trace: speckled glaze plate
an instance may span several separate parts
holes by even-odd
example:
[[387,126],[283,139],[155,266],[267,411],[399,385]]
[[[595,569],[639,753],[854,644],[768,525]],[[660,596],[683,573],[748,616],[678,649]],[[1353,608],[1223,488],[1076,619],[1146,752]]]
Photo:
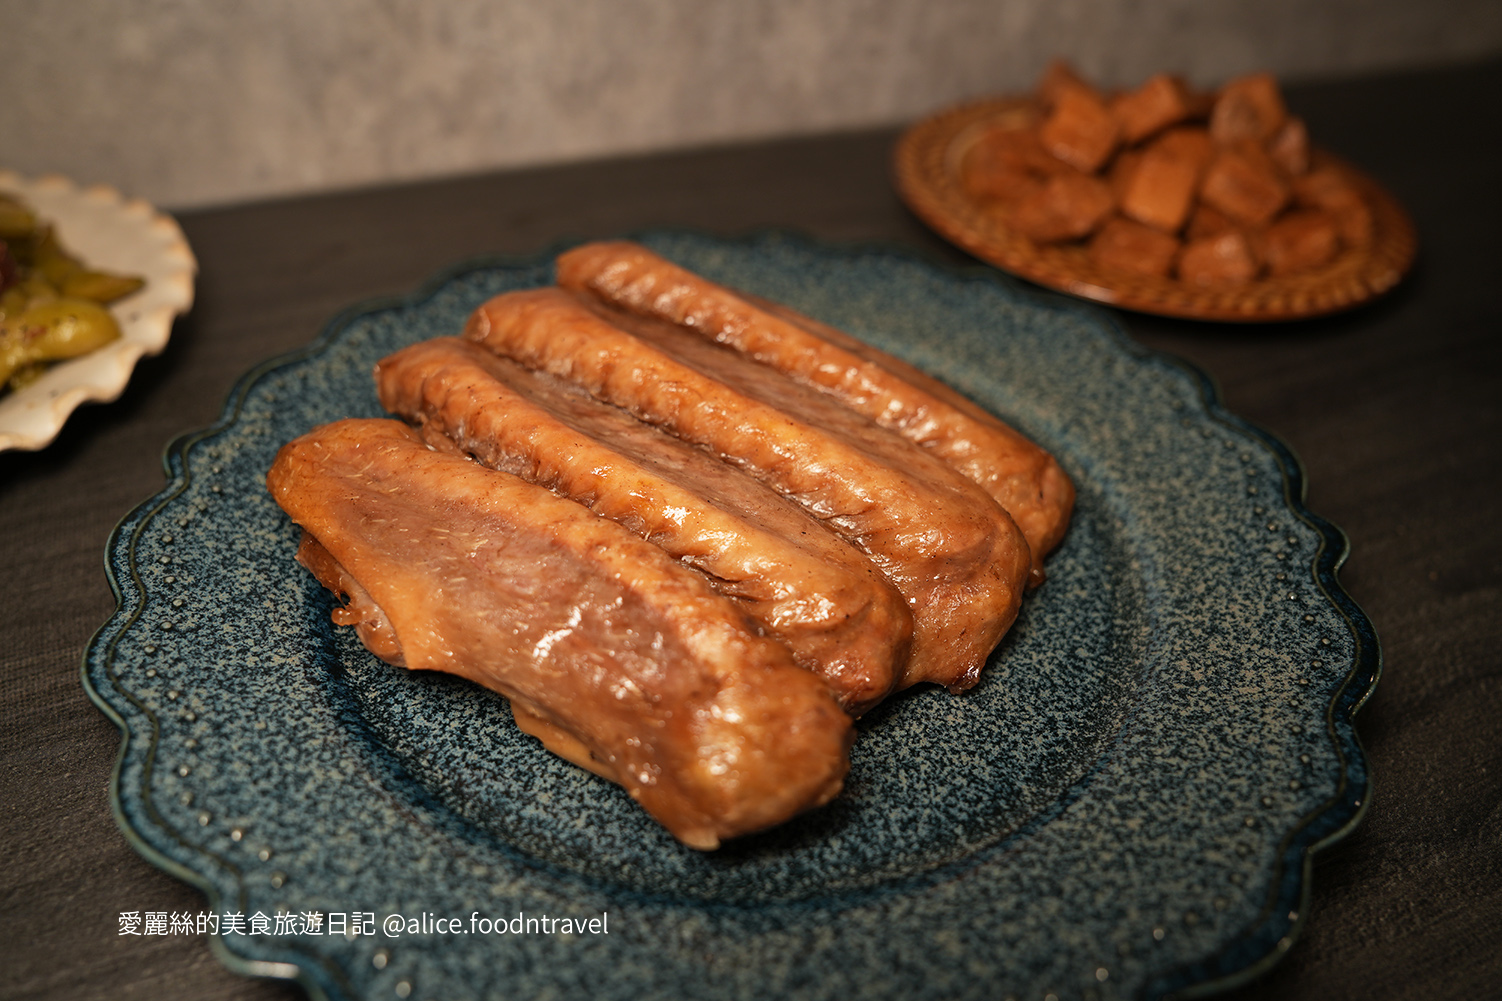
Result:
[[1172,278],[1126,274],[1097,267],[1082,243],[1040,245],[1014,229],[964,190],[959,171],[966,154],[987,129],[1035,113],[1031,99],[1012,97],[978,101],[943,111],[917,123],[900,138],[895,155],[896,186],[903,200],[928,225],[948,241],[1008,272],[1053,289],[1133,311],[1191,319],[1242,322],[1288,321],[1339,312],[1369,302],[1394,287],[1411,267],[1417,247],[1413,225],[1398,201],[1371,177],[1330,155],[1316,150],[1316,161],[1339,164],[1364,197],[1373,214],[1374,234],[1368,246],[1344,248],[1330,263],[1303,273],[1264,277],[1239,285],[1199,288]]
[[84,402],[111,402],[123,392],[141,356],[159,354],[167,345],[175,317],[193,305],[196,260],[176,221],[139,199],[128,199],[108,185],[83,188],[56,174],[31,179],[0,169],[0,192],[20,197],[45,221],[53,225],[64,247],[95,267],[141,276],[147,282],[141,290],[110,306],[121,329],[121,338],[85,355],[53,365],[35,382],[19,391],[0,395],[0,449],[36,450],[51,444],[73,411]]
[[[204,889],[214,912],[372,914],[374,935],[230,934],[212,944],[234,970],[297,979],[316,997],[359,998],[1134,998],[1210,991],[1259,970],[1287,948],[1301,921],[1310,853],[1352,827],[1366,798],[1367,776],[1351,718],[1376,681],[1379,654],[1371,626],[1335,581],[1346,547],[1342,534],[1302,506],[1303,474],[1284,445],[1222,411],[1205,377],[1132,344],[1102,312],[1020,289],[988,271],[953,272],[890,248],[833,248],[778,234],[737,242],[659,231],[640,238],[657,251],[710,277],[789,304],[852,332],[946,379],[1053,450],[1077,483],[1079,504],[1070,533],[976,690],[958,698],[932,688],[897,696],[861,721],[847,789],[831,806],[708,855],[680,847],[613,785],[550,756],[516,729],[501,698],[451,677],[406,672],[380,663],[329,621],[331,598],[292,560],[298,535],[262,486],[279,445],[322,421],[380,412],[369,373],[377,358],[411,341],[456,332],[470,309],[494,293],[552,282],[551,256],[463,265],[414,295],[348,311],[311,347],[248,372],[215,426],[180,437],[166,451],[167,486],[118,525],[106,558],[120,607],[90,644],[83,672],[90,696],[125,732],[113,795],[125,835],[151,861]],[[608,916],[608,934],[532,932],[516,919]],[[417,932],[391,937],[381,931],[392,914],[418,919]],[[436,930],[421,915],[460,921]]]

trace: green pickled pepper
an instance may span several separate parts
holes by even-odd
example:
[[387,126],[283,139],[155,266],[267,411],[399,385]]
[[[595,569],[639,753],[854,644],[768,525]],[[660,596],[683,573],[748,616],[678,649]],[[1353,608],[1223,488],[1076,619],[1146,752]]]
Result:
[[18,372],[33,364],[64,360],[85,354],[121,337],[120,329],[112,315],[102,306],[90,299],[60,298],[28,307],[13,319],[7,318],[0,330],[0,382],[9,383]]

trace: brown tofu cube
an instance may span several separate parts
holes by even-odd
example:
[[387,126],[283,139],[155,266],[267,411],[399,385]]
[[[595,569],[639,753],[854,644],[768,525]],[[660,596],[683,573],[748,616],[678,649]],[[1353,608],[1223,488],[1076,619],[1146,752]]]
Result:
[[1111,103],[1111,109],[1121,126],[1122,139],[1129,144],[1135,143],[1188,118],[1190,111],[1190,98],[1184,82],[1179,78],[1160,73],[1151,77],[1137,90],[1119,95]]
[[1050,62],[1039,82],[1038,89],[1039,100],[1046,109],[1052,109],[1056,104],[1062,92],[1069,89],[1081,89],[1099,98],[1099,92],[1080,76],[1066,60],[1056,58]]
[[1310,149],[1307,129],[1302,119],[1290,116],[1285,121],[1283,125],[1269,141],[1267,146],[1270,157],[1290,176],[1297,176],[1306,173],[1310,166]]
[[1184,126],[1171,129],[1156,140],[1154,145],[1179,156],[1194,160],[1202,169],[1208,165],[1215,153],[1215,145],[1206,128],[1195,126]]
[[1287,275],[1320,267],[1333,259],[1341,248],[1336,219],[1324,210],[1310,209],[1291,212],[1271,225],[1266,232],[1264,243],[1269,272],[1275,276]]
[[1179,257],[1178,272],[1180,279],[1186,283],[1199,286],[1231,285],[1245,283],[1257,277],[1261,266],[1251,242],[1242,231],[1233,229],[1216,236],[1205,237],[1188,242]]
[[1036,242],[1049,243],[1078,239],[1091,233],[1114,208],[1108,187],[1101,179],[1075,171],[1068,171],[1051,176],[1040,191],[1018,202],[1008,216],[1008,222]]
[[961,166],[961,182],[968,194],[980,200],[1014,201],[1040,188],[1048,174],[1069,169],[1043,149],[1034,128],[994,129],[981,137],[967,152]]
[[1204,201],[1237,221],[1254,226],[1265,225],[1288,203],[1291,190],[1265,151],[1258,144],[1240,143],[1219,153],[1207,171],[1200,192]]
[[1121,212],[1138,221],[1168,233],[1177,233],[1188,218],[1209,152],[1208,139],[1201,150],[1195,144],[1169,133],[1148,147],[1141,157],[1121,199]]
[[1368,245],[1372,239],[1375,226],[1371,209],[1363,196],[1342,170],[1332,166],[1322,166],[1303,176],[1294,179],[1292,185],[1295,202],[1302,207],[1323,209],[1335,217],[1342,242],[1345,246],[1360,247]]
[[1246,140],[1265,142],[1275,135],[1284,122],[1287,112],[1276,82],[1270,74],[1262,73],[1231,80],[1221,91],[1211,112],[1210,131],[1216,142],[1230,144]]
[[1064,162],[1086,174],[1093,174],[1107,162],[1117,145],[1120,129],[1115,118],[1101,99],[1085,88],[1063,87],[1051,113],[1042,125],[1040,138],[1045,149]]
[[1176,155],[1193,160],[1203,168],[1208,166],[1215,156],[1217,149],[1206,128],[1202,126],[1186,125],[1172,128],[1163,133],[1154,141],[1154,145],[1172,152]]
[[1185,238],[1190,241],[1199,240],[1206,237],[1216,236],[1236,228],[1235,224],[1222,213],[1210,206],[1200,203],[1192,210],[1185,233]]
[[1105,270],[1160,277],[1169,277],[1181,243],[1177,238],[1137,222],[1117,216],[1107,220],[1089,243],[1089,253],[1094,263]]

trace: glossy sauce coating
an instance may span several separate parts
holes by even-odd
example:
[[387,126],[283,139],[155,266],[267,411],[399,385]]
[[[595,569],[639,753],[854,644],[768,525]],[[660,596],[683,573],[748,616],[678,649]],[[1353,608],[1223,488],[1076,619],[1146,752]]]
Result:
[[712,587],[737,601],[767,634],[787,644],[798,663],[825,678],[844,707],[857,716],[890,693],[904,669],[911,645],[912,617],[900,594],[868,559],[794,504],[714,456],[544,373],[529,371],[464,339],[441,338],[413,345],[380,361],[375,377],[385,408],[419,425],[430,442],[439,435],[482,462],[553,490],[624,526],[680,560],[704,572]]
[[557,268],[559,285],[588,293],[621,308],[681,326],[831,396],[867,418],[920,445],[982,486],[1014,519],[1031,546],[1035,583],[1042,580],[1042,558],[1058,545],[1066,531],[1074,500],[1073,484],[1050,454],[958,393],[902,361],[786,307],[747,296],[711,282],[629,241],[589,243],[559,256]]
[[992,648],[1016,618],[1029,568],[1029,547],[1011,518],[977,485],[922,449],[821,394],[669,324],[615,311],[561,289],[542,289],[496,296],[473,313],[464,336],[526,367],[541,370],[719,455],[809,511],[866,554],[906,598],[914,616],[913,651],[901,684],[935,681],[957,691],[973,686]]
[[496,689],[521,709],[568,736],[680,840],[699,849],[714,849],[722,839],[768,827],[836,796],[846,771],[851,724],[821,679],[795,665],[786,647],[757,633],[732,601],[714,592],[702,576],[626,530],[541,487],[426,445],[415,430],[390,420],[346,420],[323,426],[284,446],[267,477],[272,496],[314,541],[304,546],[303,559],[330,589],[352,596],[354,607],[335,619],[353,623],[374,653],[412,669],[448,671]]

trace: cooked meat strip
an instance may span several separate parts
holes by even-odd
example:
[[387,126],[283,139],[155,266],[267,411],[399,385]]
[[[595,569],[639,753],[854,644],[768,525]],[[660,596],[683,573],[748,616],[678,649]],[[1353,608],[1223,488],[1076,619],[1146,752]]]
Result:
[[1073,506],[1074,492],[1069,478],[1047,452],[943,383],[843,332],[784,307],[727,289],[669,262],[636,243],[615,241],[587,244],[559,256],[557,267],[559,284],[594,295],[624,309],[682,325],[835,398],[866,417],[923,446],[984,487],[1013,518],[1031,546],[1036,581],[1041,581],[1042,558],[1062,541]]
[[676,837],[694,848],[713,849],[722,839],[761,829],[829,800],[839,791],[846,769],[851,723],[821,679],[795,665],[784,645],[758,634],[735,603],[712,590],[702,576],[616,524],[534,484],[425,445],[416,431],[393,420],[345,420],[316,429],[283,447],[267,477],[273,497],[325,553],[304,560],[326,586],[379,610],[355,608],[335,620],[374,623],[359,634],[386,636],[372,651],[407,668],[449,671],[496,690],[570,739]]
[[989,653],[1016,616],[1030,561],[1027,544],[1011,519],[983,490],[925,451],[819,393],[673,325],[617,311],[564,290],[551,288],[498,295],[475,311],[464,335],[523,366],[546,371],[683,439],[712,450],[808,510],[866,553],[906,598],[914,616],[913,650],[901,684],[932,680],[958,691],[974,685]]
[[622,525],[704,573],[717,590],[742,602],[748,614],[769,634],[789,645],[798,664],[823,676],[847,710],[858,716],[890,693],[901,674],[911,648],[912,616],[903,598],[867,558],[802,509],[705,450],[678,439],[547,374],[529,371],[466,340],[441,338],[412,345],[380,361],[375,374],[381,401],[388,410],[422,425],[425,436],[440,434],[484,463],[553,490]]

